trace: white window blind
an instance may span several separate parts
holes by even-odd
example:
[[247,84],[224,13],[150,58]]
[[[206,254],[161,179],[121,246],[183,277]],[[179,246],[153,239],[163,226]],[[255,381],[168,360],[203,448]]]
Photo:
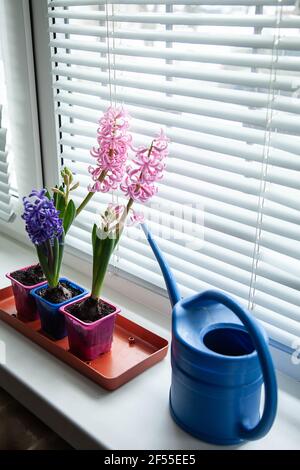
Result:
[[[86,165],[94,162],[88,151],[96,144],[95,133],[99,116],[111,103],[125,106],[134,120],[131,129],[136,143],[150,142],[154,133],[164,126],[171,141],[167,171],[154,202],[159,205],[159,210],[150,209],[152,218],[162,213],[162,218],[151,222],[152,231],[162,226],[158,241],[173,269],[184,294],[212,287],[224,290],[248,306],[266,327],[273,341],[290,351],[293,342],[300,334],[300,240],[299,219],[300,197],[300,121],[299,117],[300,63],[299,8],[294,0],[208,0],[201,2],[193,0],[126,0],[116,1],[70,0],[51,0],[49,4],[49,25],[54,89],[59,137],[59,159],[75,171],[82,184],[75,197],[79,202],[90,179]],[[121,269],[156,286],[164,286],[159,269],[145,240],[124,236],[114,262]],[[90,248],[90,228],[100,201],[108,202],[108,195],[97,194],[70,231],[69,244],[87,253]],[[201,206],[204,211],[204,228],[192,220],[185,224],[192,230],[180,235],[181,213],[187,205],[193,205],[192,214],[201,217]],[[200,249],[194,250],[193,246],[204,235],[204,240]],[[167,238],[170,220],[175,236]],[[113,196],[122,201],[121,194]]]
[[7,113],[4,112],[4,108],[3,104],[6,102],[5,87],[4,72],[2,59],[1,52],[1,39],[0,42],[0,219],[7,221],[12,220],[13,213],[11,197],[10,190],[10,186],[9,167],[7,145],[7,130],[5,126],[4,127],[4,122],[7,121]]

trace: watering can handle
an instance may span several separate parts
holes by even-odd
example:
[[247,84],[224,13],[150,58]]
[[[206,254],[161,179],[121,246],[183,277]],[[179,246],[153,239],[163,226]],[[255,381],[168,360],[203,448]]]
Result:
[[212,301],[220,303],[228,308],[239,318],[246,328],[252,340],[258,355],[264,379],[265,395],[264,409],[259,423],[255,427],[250,428],[249,423],[245,422],[241,423],[240,434],[241,438],[249,440],[253,439],[257,439],[264,436],[270,429],[275,419],[277,407],[277,385],[274,367],[271,355],[267,343],[263,334],[257,323],[249,314],[249,313],[230,297],[219,291],[211,290],[207,290],[200,295],[201,301]]

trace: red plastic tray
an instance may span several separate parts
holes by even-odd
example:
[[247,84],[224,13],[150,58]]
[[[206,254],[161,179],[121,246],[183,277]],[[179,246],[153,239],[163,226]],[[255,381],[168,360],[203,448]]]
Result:
[[11,286],[0,290],[0,318],[5,322],[40,346],[54,355],[81,373],[108,390],[113,390],[119,387],[161,360],[166,356],[168,348],[168,341],[119,314],[117,316],[116,320],[112,350],[108,353],[102,355],[91,361],[84,361],[72,354],[69,350],[69,346],[67,337],[61,340],[53,340],[42,332],[40,328],[40,321],[24,322],[17,318],[13,293]]

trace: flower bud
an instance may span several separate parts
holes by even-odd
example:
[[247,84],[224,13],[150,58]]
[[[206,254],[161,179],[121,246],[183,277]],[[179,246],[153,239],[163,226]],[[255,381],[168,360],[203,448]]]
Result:
[[63,198],[65,195],[60,189],[56,188],[51,188],[51,189],[53,192],[58,194],[62,196]]
[[80,184],[79,182],[75,183],[70,189],[70,191],[72,191],[78,188]]
[[65,167],[65,173],[69,176],[70,182],[71,184],[73,180],[73,172],[67,167]]
[[64,184],[67,186],[69,186],[70,182],[69,180],[69,176],[66,174],[64,174],[63,177]]

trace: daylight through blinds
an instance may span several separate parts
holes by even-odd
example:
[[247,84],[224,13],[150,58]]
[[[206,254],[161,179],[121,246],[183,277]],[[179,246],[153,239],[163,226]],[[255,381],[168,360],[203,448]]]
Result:
[[[294,339],[300,336],[300,292],[299,269],[300,249],[299,226],[300,184],[299,174],[300,122],[299,118],[300,64],[300,5],[294,0],[259,0],[153,1],[133,0],[125,1],[51,0],[49,4],[49,28],[54,90],[60,151],[59,158],[75,172],[81,183],[75,198],[79,203],[90,180],[86,165],[94,162],[88,151],[96,144],[97,121],[111,103],[124,106],[132,117],[131,130],[136,144],[149,143],[152,135],[163,127],[171,141],[167,172],[160,185],[159,192],[146,212],[158,241],[172,267],[184,294],[212,287],[224,290],[248,306],[263,323],[272,339],[290,348]],[[125,233],[114,262],[117,267],[151,284],[163,287],[163,281],[151,251],[136,228]],[[69,243],[85,253],[90,250],[90,229],[99,211],[99,202],[108,203],[111,196],[98,193],[70,230]],[[122,195],[115,193],[114,198],[122,202]]]

